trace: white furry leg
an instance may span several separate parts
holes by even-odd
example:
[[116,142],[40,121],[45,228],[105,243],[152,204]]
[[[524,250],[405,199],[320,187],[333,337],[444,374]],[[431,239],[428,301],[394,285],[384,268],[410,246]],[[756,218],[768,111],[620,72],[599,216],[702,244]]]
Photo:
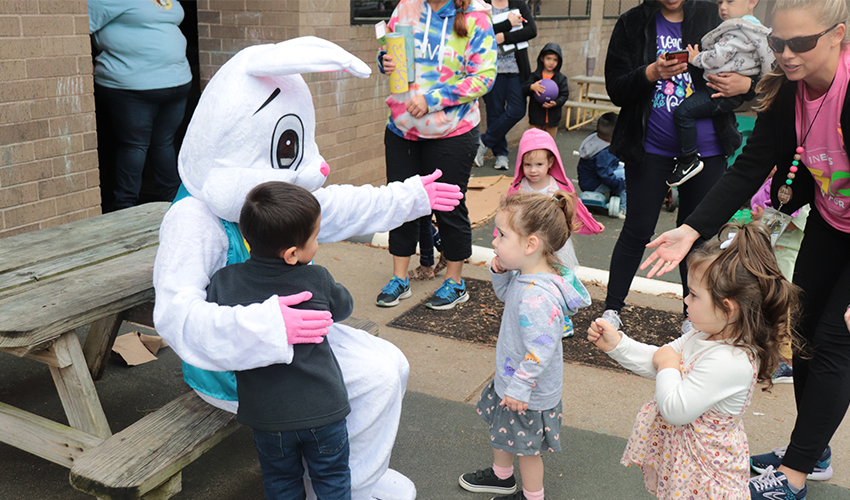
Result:
[[415,488],[409,480],[399,473],[387,474],[390,456],[398,429],[402,401],[409,372],[409,364],[401,351],[389,342],[371,335],[364,331],[337,324],[331,327],[328,339],[341,368],[350,400],[351,412],[347,418],[350,446],[350,462],[352,481],[352,500],[369,500],[374,498],[373,491],[382,479],[387,489],[384,495],[389,495],[397,489],[413,492],[411,496],[383,496],[380,500],[415,499]]
[[416,489],[414,484],[410,479],[398,472],[392,469],[387,469],[386,473],[379,479],[373,490],[372,495],[375,500],[415,500],[416,496]]

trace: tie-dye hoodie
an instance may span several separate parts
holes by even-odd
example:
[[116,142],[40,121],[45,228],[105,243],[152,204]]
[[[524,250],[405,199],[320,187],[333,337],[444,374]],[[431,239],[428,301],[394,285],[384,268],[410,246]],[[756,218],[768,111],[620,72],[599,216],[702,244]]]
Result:
[[563,269],[561,275],[545,273],[522,274],[518,271],[510,271],[500,274],[490,271],[495,293],[505,304],[496,350],[496,371],[494,382],[496,392],[500,398],[509,396],[519,401],[527,402],[529,410],[547,410],[556,406],[561,399],[563,376],[563,345],[561,339],[574,328],[569,316],[575,314],[579,308],[589,306],[591,301],[588,291],[577,277],[568,269]]
[[[408,92],[390,95],[386,102],[390,109],[387,128],[398,135],[410,140],[446,138],[461,135],[478,126],[480,119],[478,99],[490,90],[496,75],[497,46],[489,15],[490,7],[480,0],[472,0],[465,12],[468,35],[465,39],[456,36],[452,28],[457,11],[452,0],[435,13],[426,0],[402,0],[393,13],[388,26],[392,32],[397,24],[413,24],[415,43],[415,79]],[[423,95],[426,99],[429,111],[422,118],[416,119],[406,111],[406,103],[413,95]]]

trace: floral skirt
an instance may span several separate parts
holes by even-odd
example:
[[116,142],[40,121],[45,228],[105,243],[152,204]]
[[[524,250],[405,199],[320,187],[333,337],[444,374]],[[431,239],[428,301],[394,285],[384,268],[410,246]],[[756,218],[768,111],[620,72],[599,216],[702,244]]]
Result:
[[535,455],[540,455],[542,450],[556,452],[561,450],[560,441],[560,429],[562,417],[562,402],[552,409],[540,411],[530,410],[522,412],[513,411],[504,406],[498,406],[501,400],[495,390],[493,380],[483,390],[477,406],[477,411],[488,424],[490,428],[491,447],[520,456]]

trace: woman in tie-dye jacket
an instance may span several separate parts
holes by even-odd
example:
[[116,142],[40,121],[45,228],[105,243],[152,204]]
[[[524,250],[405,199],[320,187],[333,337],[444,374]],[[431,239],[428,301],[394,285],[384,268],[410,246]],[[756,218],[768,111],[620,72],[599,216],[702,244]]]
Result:
[[[391,94],[386,101],[390,109],[385,136],[387,182],[432,173],[439,167],[443,174],[441,181],[458,185],[465,194],[478,142],[480,115],[478,98],[487,93],[495,80],[497,47],[489,15],[490,7],[480,0],[401,0],[392,15],[389,26],[391,32],[399,25],[412,25],[415,39],[415,79],[407,93]],[[450,212],[435,212],[442,239],[442,254],[447,259],[446,280],[427,302],[427,306],[436,309],[449,309],[469,299],[461,276],[463,261],[471,256],[471,230],[467,207],[463,200]],[[411,256],[416,252],[420,224],[428,219],[409,222],[390,232],[389,249],[393,259],[393,277],[382,290],[376,302],[380,306],[395,306],[399,299],[411,296],[407,272]],[[396,66],[391,56],[381,52],[379,63],[382,73],[389,74]]]

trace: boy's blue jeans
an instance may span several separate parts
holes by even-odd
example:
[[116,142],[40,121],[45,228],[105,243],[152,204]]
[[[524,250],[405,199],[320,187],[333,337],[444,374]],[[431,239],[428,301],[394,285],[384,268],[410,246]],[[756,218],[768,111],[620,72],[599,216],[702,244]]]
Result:
[[304,471],[303,462],[306,462],[313,488],[319,498],[323,500],[351,500],[351,478],[349,466],[349,444],[345,418],[339,422],[318,428],[279,432],[267,432],[254,429],[254,439],[262,471],[264,491],[266,500],[302,500],[304,493]]
[[[622,189],[621,191],[612,194],[620,198],[620,206],[621,210],[626,210],[626,189]],[[618,166],[620,167],[615,168],[613,173],[617,178],[625,180],[625,168],[622,166]],[[604,184],[600,184],[594,191],[599,192],[605,194],[612,193],[611,188]]]

